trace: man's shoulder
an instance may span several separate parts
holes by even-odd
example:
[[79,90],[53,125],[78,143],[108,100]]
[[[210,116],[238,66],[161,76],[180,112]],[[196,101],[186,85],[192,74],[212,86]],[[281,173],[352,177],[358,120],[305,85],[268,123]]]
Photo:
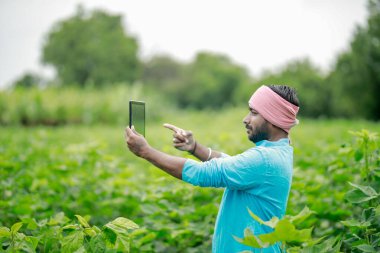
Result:
[[258,159],[256,158],[261,158],[265,161],[272,160],[274,160],[281,157],[282,158],[289,158],[289,159],[293,157],[293,149],[292,147],[288,145],[289,146],[256,146],[249,149],[242,153],[243,154],[248,158],[253,158]]

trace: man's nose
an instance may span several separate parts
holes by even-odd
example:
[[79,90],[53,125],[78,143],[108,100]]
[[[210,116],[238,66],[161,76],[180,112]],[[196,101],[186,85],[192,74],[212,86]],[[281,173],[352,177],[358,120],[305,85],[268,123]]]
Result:
[[243,124],[248,124],[248,115],[244,117],[243,120]]

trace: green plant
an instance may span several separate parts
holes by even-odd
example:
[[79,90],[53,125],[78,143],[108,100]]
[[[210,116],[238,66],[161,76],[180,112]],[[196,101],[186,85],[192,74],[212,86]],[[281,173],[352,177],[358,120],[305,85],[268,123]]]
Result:
[[349,230],[344,234],[344,249],[350,249],[354,252],[379,252],[380,248],[380,193],[376,189],[380,189],[380,170],[378,166],[380,159],[378,141],[378,135],[367,130],[363,130],[350,133],[356,137],[355,161],[358,162],[361,176],[357,183],[349,183],[352,189],[346,193],[345,198],[352,206],[354,211],[353,216],[349,219],[341,222]]
[[274,230],[271,233],[256,235],[248,228],[245,229],[244,234],[244,238],[234,237],[237,241],[245,245],[250,246],[256,248],[266,248],[275,244],[278,243],[281,247],[282,252],[285,252],[285,248],[289,245],[304,243],[308,244],[309,246],[313,244],[312,238],[311,236],[312,228],[302,229],[297,229],[296,226],[298,225],[312,214],[313,212],[309,210],[306,206],[300,213],[294,216],[287,215],[280,219],[278,217],[274,217],[268,221],[264,221],[257,216],[248,209],[248,211],[252,218],[260,224],[269,227]]
[[[10,229],[6,227],[0,227],[0,241],[1,245],[0,252],[68,252],[107,252],[114,250],[113,252],[130,252],[131,242],[131,234],[129,231],[140,227],[128,218],[119,217],[112,221],[104,225],[101,229],[96,226],[90,226],[87,220],[79,215],[75,215],[79,223],[72,223],[65,225],[69,220],[63,213],[59,213],[50,219],[49,221],[45,220],[38,223],[33,219],[25,219],[12,225]],[[27,226],[25,233],[18,232],[25,224]]]

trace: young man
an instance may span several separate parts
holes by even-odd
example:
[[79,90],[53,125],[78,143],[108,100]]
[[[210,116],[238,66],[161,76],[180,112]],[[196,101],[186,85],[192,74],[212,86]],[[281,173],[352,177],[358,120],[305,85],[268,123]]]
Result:
[[171,175],[186,182],[203,187],[224,187],[225,191],[220,206],[213,238],[212,252],[217,253],[225,252],[229,253],[250,250],[254,252],[281,252],[278,244],[260,251],[243,245],[234,240],[233,235],[242,238],[245,227],[250,229],[255,235],[272,232],[270,228],[259,224],[248,214],[247,207],[264,221],[269,220],[275,216],[281,218],[285,214],[287,202],[291,185],[293,162],[293,150],[288,139],[288,135],[291,128],[299,122],[296,118],[299,108],[299,102],[294,89],[283,85],[272,85],[270,86],[261,86],[252,96],[249,101],[249,113],[243,120],[249,139],[257,145],[238,155],[230,156],[210,149],[197,142],[190,131],[185,131],[172,125],[166,124],[164,126],[174,131],[173,145],[178,149],[190,152],[203,162],[169,155],[152,148],[143,137],[133,129],[126,127],[126,141],[130,150],[138,156],[145,159]]

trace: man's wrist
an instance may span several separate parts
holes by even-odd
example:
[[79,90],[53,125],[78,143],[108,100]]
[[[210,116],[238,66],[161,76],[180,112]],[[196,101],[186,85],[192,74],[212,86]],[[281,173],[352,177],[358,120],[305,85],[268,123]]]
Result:
[[153,148],[152,147],[148,145],[147,147],[144,147],[140,154],[140,157],[144,159],[149,160],[150,157],[153,151]]
[[189,151],[193,156],[195,152],[197,147],[197,143],[195,140],[193,149]]

